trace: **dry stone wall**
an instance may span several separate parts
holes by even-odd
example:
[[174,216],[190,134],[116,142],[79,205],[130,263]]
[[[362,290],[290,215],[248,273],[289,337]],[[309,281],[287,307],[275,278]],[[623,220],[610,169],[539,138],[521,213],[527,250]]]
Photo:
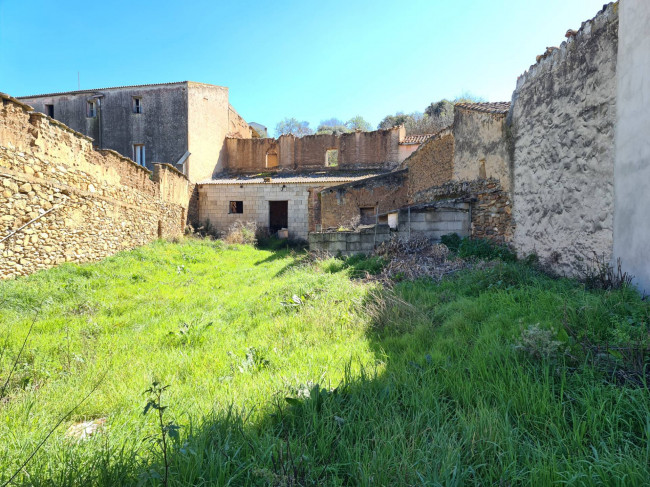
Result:
[[93,150],[91,139],[3,94],[0,110],[0,240],[0,277],[5,278],[23,275],[67,261],[78,262],[98,260],[122,250],[143,245],[159,237],[173,237],[182,233],[187,213],[188,181],[181,173],[168,164],[158,164],[153,173],[115,152]]
[[616,78],[618,35],[618,4],[610,4],[592,20],[583,24],[582,28],[557,49],[550,52],[518,80],[509,116],[514,147],[514,218],[516,226],[514,242],[519,254],[536,253],[557,272],[578,276],[594,253],[607,259],[612,256],[613,234],[614,129],[616,114]]

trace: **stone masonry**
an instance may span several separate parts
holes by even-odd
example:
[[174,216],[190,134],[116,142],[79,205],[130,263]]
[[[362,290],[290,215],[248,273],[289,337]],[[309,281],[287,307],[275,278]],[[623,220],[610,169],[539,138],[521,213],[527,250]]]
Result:
[[64,262],[81,262],[97,260],[122,250],[136,247],[161,237],[173,237],[182,234],[187,214],[188,179],[170,165],[157,164],[152,172],[113,151],[95,151],[89,138],[5,95],[1,95],[0,120],[0,260],[0,277],[5,278],[23,275]]

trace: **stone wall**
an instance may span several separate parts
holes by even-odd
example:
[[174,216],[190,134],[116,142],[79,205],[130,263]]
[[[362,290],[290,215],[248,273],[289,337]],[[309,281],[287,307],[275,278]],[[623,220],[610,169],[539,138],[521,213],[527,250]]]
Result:
[[407,204],[407,180],[408,172],[404,170],[394,172],[324,189],[320,194],[320,222],[323,229],[334,228],[349,226],[355,223],[359,224],[361,208],[372,208],[374,212],[381,214],[401,207]]
[[450,129],[445,129],[428,140],[423,144],[408,158],[402,163],[402,167],[408,167],[408,193],[412,203],[412,196],[428,188],[440,185],[452,179],[453,171],[454,145],[455,145],[454,137]]
[[229,105],[229,112],[228,116],[229,124],[229,128],[228,137],[251,138],[252,136],[252,132],[251,128],[247,122],[241,117],[231,105]]
[[416,237],[423,237],[433,240],[440,240],[441,236],[451,233],[456,233],[463,237],[470,234],[469,213],[469,203],[460,201],[449,201],[398,210],[398,224],[396,229],[391,230],[387,224],[380,224],[365,226],[356,231],[334,231],[309,233],[310,250],[343,255],[347,256],[360,253],[370,254],[380,244],[392,238],[397,238],[406,240]]
[[635,282],[643,293],[650,294],[650,261],[648,254],[648,247],[650,240],[650,226],[648,222],[648,210],[650,206],[650,145],[648,141],[650,133],[650,37],[647,32],[650,21],[650,3],[645,0],[626,0],[620,3],[620,21],[617,72],[617,112],[615,178],[614,257],[620,258],[624,270],[635,276]]
[[143,245],[159,237],[172,237],[182,234],[187,212],[188,181],[180,172],[166,164],[156,165],[154,173],[111,150],[95,151],[91,139],[3,94],[0,115],[0,221],[0,277],[5,278],[23,275],[67,261],[82,262],[101,259],[118,251]]
[[583,24],[578,33],[544,57],[518,80],[509,115],[514,147],[514,218],[516,226],[514,242],[519,254],[536,253],[556,271],[578,276],[594,253],[607,259],[612,257],[613,233],[614,129],[616,114],[616,79],[618,36],[618,4],[610,4],[592,20]]
[[484,104],[457,104],[454,113],[454,119],[453,130],[455,141],[453,160],[453,180],[466,181],[491,178],[498,179],[504,189],[510,189],[511,179],[511,171],[506,132],[506,113],[490,113],[469,108],[465,106],[480,106]]
[[[225,171],[234,173],[245,172],[262,172],[272,170],[322,171],[382,169],[389,170],[398,166],[400,160],[399,143],[404,137],[404,128],[396,128],[366,132],[357,132],[340,135],[315,135],[300,137],[289,135],[282,136],[278,139],[265,138],[250,139],[226,138],[227,163],[224,167]],[[326,150],[338,149],[338,165],[334,167],[326,167]],[[267,153],[277,154],[278,167],[267,167]]]
[[512,242],[514,230],[512,216],[512,203],[509,191],[504,190],[500,184],[499,180],[493,179],[479,179],[471,181],[450,181],[442,185],[430,188],[414,195],[414,202],[430,202],[456,200],[467,201],[471,203],[471,228],[470,235],[475,238],[485,238],[503,244],[508,244]]
[[[314,183],[309,182],[301,183],[294,183],[284,182],[280,179],[275,179],[271,183],[234,183],[222,184],[208,183],[198,185],[198,197],[199,219],[204,224],[208,219],[217,232],[224,233],[234,222],[256,222],[259,227],[269,228],[269,201],[288,201],[288,223],[289,237],[297,239],[306,239],[310,226],[314,229],[315,225],[310,218],[313,213],[313,206],[310,212],[310,194],[313,198]],[[230,201],[241,201],[243,205],[243,213],[230,213]],[[317,183],[320,188],[339,183]]]

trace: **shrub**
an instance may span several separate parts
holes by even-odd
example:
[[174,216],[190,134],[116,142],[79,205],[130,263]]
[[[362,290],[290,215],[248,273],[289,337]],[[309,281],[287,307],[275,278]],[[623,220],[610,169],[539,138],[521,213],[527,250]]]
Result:
[[255,245],[257,242],[257,224],[254,222],[239,222],[239,221],[232,224],[228,229],[223,238],[224,242],[229,244]]
[[459,257],[464,258],[474,257],[485,260],[492,260],[499,259],[508,262],[512,262],[516,261],[516,254],[505,245],[500,245],[485,239],[473,239],[469,237],[462,238],[455,234],[449,234],[441,237],[442,243],[446,245],[451,251],[456,252]]

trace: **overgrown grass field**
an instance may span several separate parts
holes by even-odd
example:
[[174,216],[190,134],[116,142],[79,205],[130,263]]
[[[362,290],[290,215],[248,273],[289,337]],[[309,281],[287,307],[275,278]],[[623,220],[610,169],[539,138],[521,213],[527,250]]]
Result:
[[[156,413],[142,414],[153,380],[168,386],[162,397],[165,421],[180,426],[179,438],[168,437],[168,485],[554,485],[642,485],[650,480],[650,395],[642,372],[629,381],[615,371],[627,362],[614,351],[596,361],[578,343],[623,344],[647,339],[650,308],[633,290],[589,291],[576,281],[552,279],[521,263],[496,263],[462,272],[439,283],[424,280],[398,283],[391,291],[378,284],[356,279],[361,269],[376,269],[378,261],[309,260],[305,254],[189,239],[178,243],[160,242],[89,265],[66,265],[24,278],[0,283],[0,387],[4,385],[0,407],[0,484],[7,482],[61,418],[66,418],[14,479],[16,485],[71,486],[160,485],[166,477]],[[88,439],[78,440],[65,435],[71,424],[105,418],[103,426]],[[69,416],[65,415],[96,387],[93,393]]]

